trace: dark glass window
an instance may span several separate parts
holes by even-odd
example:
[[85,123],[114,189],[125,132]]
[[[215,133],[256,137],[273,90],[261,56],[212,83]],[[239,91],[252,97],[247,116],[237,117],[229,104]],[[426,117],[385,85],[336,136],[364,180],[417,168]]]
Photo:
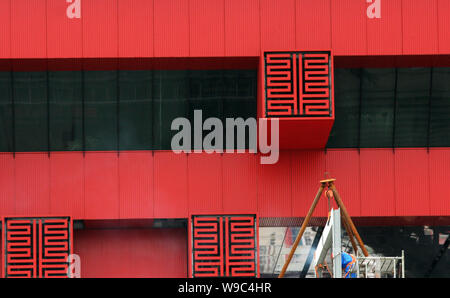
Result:
[[430,127],[429,146],[434,147],[450,147],[450,68],[434,68],[433,71],[432,85],[433,83],[432,92],[430,123]]
[[[224,73],[224,91],[223,114],[223,119],[222,119],[224,126],[226,126],[226,117],[235,119],[239,117],[245,120],[251,117],[256,118],[257,104],[257,82],[256,84],[257,72],[254,70],[226,70]],[[234,129],[234,144],[233,149],[245,149],[238,146],[237,141],[237,129]],[[246,141],[245,148],[249,148],[249,130],[246,128]],[[231,144],[227,144],[225,138],[226,132],[226,127],[224,129],[224,140],[226,148],[232,148]]]
[[13,72],[13,86],[15,117],[15,131],[16,151],[48,151],[48,113],[47,90],[47,72]]
[[0,152],[13,152],[13,122],[12,105],[11,82],[11,72],[0,72]]
[[395,69],[389,68],[384,69],[362,69],[361,100],[360,147],[392,147],[393,143],[395,95]]
[[395,134],[394,147],[427,147],[430,91],[430,68],[399,68],[397,80],[397,97],[396,95],[397,105],[395,119]]
[[50,145],[50,150],[57,151],[79,151],[83,150],[83,125],[82,80],[82,73],[78,71],[57,71],[53,72],[49,72],[49,105]]
[[119,71],[119,146],[120,150],[140,150],[152,148],[152,71]]
[[360,89],[361,69],[335,69],[335,85],[334,89],[335,95],[335,120],[328,142],[327,147],[333,148],[346,147],[359,147],[359,141],[360,109]]
[[86,150],[117,150],[118,133],[117,118],[118,111],[117,107],[118,103],[117,90],[117,71],[84,71],[84,96],[85,104],[84,108],[85,118],[85,136]]
[[171,150],[171,139],[178,132],[171,130],[172,121],[176,118],[181,117],[188,118],[188,87],[189,83],[187,71],[176,71],[158,70],[153,72],[153,121],[154,125],[153,131],[154,135],[153,142],[155,149]]

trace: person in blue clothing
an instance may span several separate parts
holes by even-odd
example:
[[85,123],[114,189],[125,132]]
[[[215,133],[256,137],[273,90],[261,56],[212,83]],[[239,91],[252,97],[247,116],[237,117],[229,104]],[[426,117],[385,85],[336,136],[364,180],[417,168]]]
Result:
[[342,252],[341,255],[341,264],[343,272],[343,278],[356,278],[356,274],[354,273],[350,273],[356,263],[356,258],[352,255],[348,253],[344,252]]

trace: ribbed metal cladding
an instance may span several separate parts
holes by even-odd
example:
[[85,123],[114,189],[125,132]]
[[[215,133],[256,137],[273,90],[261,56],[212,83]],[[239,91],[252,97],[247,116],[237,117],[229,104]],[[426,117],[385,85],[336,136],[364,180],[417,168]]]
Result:
[[154,53],[155,57],[189,57],[189,5],[188,1],[182,0],[154,0]]
[[403,49],[403,55],[412,54],[429,54],[438,52],[438,43],[437,0],[414,0],[410,1],[409,0],[407,5],[402,5],[403,10],[402,11]]
[[0,153],[0,218],[5,215],[15,215],[15,192],[14,188],[15,172],[15,166],[13,157],[13,153]]
[[336,187],[348,211],[350,216],[360,216],[361,212],[361,205],[360,172],[359,153],[357,149],[340,149],[336,150],[327,150],[326,157],[326,171],[330,177],[336,178]]
[[117,152],[86,152],[84,161],[85,165],[85,213],[85,219],[119,219],[119,197],[118,156]]
[[291,49],[295,48],[295,0],[279,0],[275,1],[269,0],[260,0],[261,47],[261,51],[267,51],[285,49]]
[[426,149],[411,149],[395,149],[395,190],[396,216],[428,216],[430,213],[429,171],[428,158],[428,154]]
[[25,214],[28,216],[32,216],[46,214],[50,214],[50,195],[49,191],[50,185],[50,161],[47,152],[40,153],[15,153],[15,208],[16,214]]
[[[325,178],[325,174],[326,170],[325,165],[325,156],[322,150],[317,150],[313,151],[292,151],[292,208],[293,216],[297,216],[301,217],[306,215],[319,189],[320,183],[319,181]],[[323,194],[312,216],[318,216],[327,217],[327,198]]]
[[222,156],[220,153],[204,154],[198,154],[194,153],[187,156],[188,162],[188,172],[187,176],[188,180],[188,194],[189,210],[190,212],[213,214],[223,212],[223,200],[222,191],[223,187],[222,182]]
[[[305,0],[297,0],[295,4],[296,12],[296,26],[295,30],[296,36],[296,49],[331,49],[331,27],[330,23],[331,21],[330,0],[317,0],[313,1]],[[314,35],[310,33],[314,31]]]
[[224,0],[189,0],[190,40],[190,57],[208,56],[223,56],[225,52],[224,39]]
[[86,58],[93,58],[100,57],[104,58],[111,57],[117,57],[118,53],[118,0],[96,0],[94,1],[84,1],[82,5],[83,37],[83,56]]
[[118,35],[119,57],[153,57],[153,25],[154,21],[153,6],[153,0],[135,0],[131,1],[127,0],[118,0]]
[[278,163],[274,164],[258,164],[258,179],[257,183],[258,187],[258,216],[265,217],[269,216],[280,217],[287,217],[292,216],[292,192],[291,151],[280,151]]
[[82,152],[52,152],[50,155],[50,214],[61,214],[70,216],[74,219],[83,219],[85,215],[84,176],[84,158]]
[[157,218],[188,218],[188,201],[187,154],[176,154],[170,151],[156,151],[154,155],[154,216]]
[[430,215],[435,216],[448,216],[450,213],[450,204],[448,200],[448,196],[446,192],[446,187],[444,186],[448,181],[450,165],[450,148],[440,149],[434,148],[429,150],[429,164],[430,174],[429,178],[430,184]]
[[350,54],[367,54],[366,25],[367,16],[364,12],[367,10],[367,5],[364,1],[352,0],[341,0],[339,1],[331,1],[331,14],[332,42],[333,50],[335,55],[340,55],[345,53]]
[[154,205],[153,194],[154,190],[153,181],[153,159],[152,152],[148,151],[144,151],[140,152],[124,152],[119,154],[119,199],[120,203],[119,210],[121,219],[132,218],[153,218],[154,214],[153,211]]
[[10,15],[11,9],[11,0],[7,0],[3,1],[0,1],[0,59],[7,59],[11,58],[11,38],[10,40],[11,32],[11,13]]
[[[382,54],[387,55],[402,55],[402,9],[401,11],[402,4],[402,0],[391,0],[383,2],[382,6],[382,18],[367,19],[367,47],[368,55],[378,55]],[[371,4],[365,4],[368,6]]]
[[446,0],[438,0],[438,22],[439,54],[446,54],[450,53],[450,18],[448,17],[450,13],[450,1]]
[[259,8],[259,0],[248,0],[244,1],[240,0],[225,0],[225,56],[233,56],[237,57],[244,56],[259,56],[260,52],[260,32],[259,23],[260,19]]
[[223,212],[230,214],[238,213],[253,214],[257,213],[257,166],[259,162],[259,157],[255,154],[245,153],[243,154],[223,154],[222,158],[223,174]]
[[394,154],[392,149],[361,149],[360,154],[361,182],[361,216],[395,216],[395,199],[394,166]]

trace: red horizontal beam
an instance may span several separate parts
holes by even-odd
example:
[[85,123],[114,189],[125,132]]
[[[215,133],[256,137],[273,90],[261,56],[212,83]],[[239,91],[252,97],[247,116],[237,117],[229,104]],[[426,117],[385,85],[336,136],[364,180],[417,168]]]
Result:
[[83,58],[182,57],[259,56],[262,52],[270,50],[319,49],[331,49],[337,56],[358,55],[427,55],[450,54],[449,14],[450,7],[447,0],[410,0],[402,4],[402,0],[381,1],[381,18],[370,19],[367,15],[367,8],[372,4],[359,0],[195,0],[82,0],[80,18],[68,18],[67,10],[71,3],[58,0],[1,0],[0,5],[0,58]]
[[[69,215],[76,219],[110,219],[187,218],[189,214],[205,214],[241,212],[256,213],[259,217],[278,218],[304,217],[325,173],[337,179],[336,185],[351,216],[372,218],[385,217],[450,216],[450,199],[443,190],[444,180],[450,167],[450,148],[416,148],[410,149],[337,149],[303,151],[299,150],[281,151],[278,163],[271,165],[261,165],[259,155],[249,154],[175,154],[169,151],[95,152],[86,152],[84,158],[82,152],[32,153],[0,153],[0,216],[20,215],[61,214]],[[326,217],[327,211],[326,199],[322,199],[315,217]]]

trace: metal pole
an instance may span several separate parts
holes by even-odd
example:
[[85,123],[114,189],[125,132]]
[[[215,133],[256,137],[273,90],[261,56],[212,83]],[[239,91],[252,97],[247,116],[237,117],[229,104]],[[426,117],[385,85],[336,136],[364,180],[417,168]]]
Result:
[[338,192],[333,182],[330,182],[328,187],[333,191],[334,197],[339,207],[342,210],[344,217],[349,225],[358,242],[358,243],[361,248],[363,253],[366,257],[369,255],[361,238],[358,232],[357,231],[355,226],[349,215],[345,206],[342,201]]
[[405,273],[404,260],[405,262],[404,257],[404,250],[402,250],[402,278],[405,278]]
[[284,275],[290,262],[299,243],[306,228],[318,202],[327,183],[330,180],[335,180],[333,179],[329,179],[329,180],[325,180],[321,181],[321,184],[314,200],[312,204],[304,221],[303,222],[300,230],[293,245],[286,261],[278,277],[279,278],[285,277],[284,276]]

